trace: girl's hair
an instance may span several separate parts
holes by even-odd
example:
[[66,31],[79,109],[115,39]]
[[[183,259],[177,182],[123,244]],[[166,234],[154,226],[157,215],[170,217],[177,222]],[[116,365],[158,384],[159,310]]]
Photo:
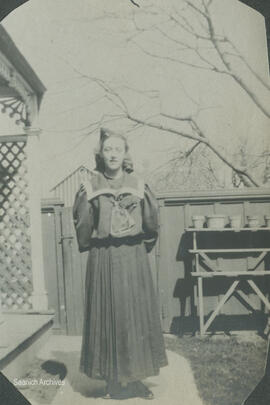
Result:
[[123,170],[129,173],[133,172],[133,163],[130,155],[128,152],[129,147],[128,146],[127,140],[124,135],[112,131],[108,129],[102,128],[100,130],[100,138],[98,147],[95,152],[95,158],[96,166],[95,170],[100,172],[104,172],[105,168],[104,163],[104,161],[102,157],[102,151],[105,141],[112,136],[117,137],[123,140],[125,146],[125,150],[126,154],[122,165]]

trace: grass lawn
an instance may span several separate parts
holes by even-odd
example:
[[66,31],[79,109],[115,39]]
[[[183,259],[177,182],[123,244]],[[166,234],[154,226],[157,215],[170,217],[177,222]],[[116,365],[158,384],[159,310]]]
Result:
[[165,337],[167,349],[176,352],[189,360],[198,390],[201,397],[206,405],[240,405],[259,381],[264,373],[265,360],[267,347],[267,342],[258,338],[248,341],[238,339],[235,337],[220,337],[216,338],[210,337],[203,338],[197,337],[177,337],[173,338]]

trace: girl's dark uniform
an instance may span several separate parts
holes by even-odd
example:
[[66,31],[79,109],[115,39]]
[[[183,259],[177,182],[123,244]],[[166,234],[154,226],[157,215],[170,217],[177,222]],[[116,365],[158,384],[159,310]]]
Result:
[[[159,315],[147,253],[154,245],[158,235],[157,202],[148,186],[143,184],[135,175],[124,172],[122,179],[110,179],[98,172],[91,179],[91,196],[82,191],[76,194],[73,210],[73,215],[80,252],[89,250],[85,284],[85,307],[80,370],[91,378],[101,378],[107,381],[130,382],[158,374],[160,367],[167,365],[167,361]],[[113,231],[116,222],[120,222],[123,217],[123,224],[119,224],[120,233],[116,237]],[[131,221],[124,231],[126,219],[121,210],[124,210]],[[116,204],[120,210],[116,215],[114,209]],[[118,190],[118,197],[112,194]]]

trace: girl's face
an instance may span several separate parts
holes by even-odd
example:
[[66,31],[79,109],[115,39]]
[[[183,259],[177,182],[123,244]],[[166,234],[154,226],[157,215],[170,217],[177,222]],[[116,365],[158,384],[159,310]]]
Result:
[[124,140],[118,137],[116,137],[112,136],[105,140],[105,141],[102,148],[101,154],[103,158],[104,162],[105,168],[106,169],[110,171],[115,172],[122,168],[123,161],[126,153],[125,144]]

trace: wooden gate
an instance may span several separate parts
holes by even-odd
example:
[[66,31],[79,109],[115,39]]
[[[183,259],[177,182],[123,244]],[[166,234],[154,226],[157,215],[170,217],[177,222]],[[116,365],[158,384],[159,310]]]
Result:
[[83,323],[84,303],[84,283],[86,267],[86,264],[88,252],[80,253],[79,254],[72,216],[72,208],[64,208],[62,211],[62,234],[61,239],[63,255],[64,274],[65,282],[66,311],[67,317],[67,335],[81,335]]
[[73,335],[80,335],[82,330],[84,299],[84,282],[87,253],[81,254],[78,251],[76,237],[73,224],[71,208],[64,208],[62,204],[56,200],[44,200],[42,206],[43,251],[44,255],[45,281],[48,298],[49,308],[54,310],[55,314],[54,326],[53,327],[54,333]]
[[61,245],[62,225],[62,210],[63,204],[54,199],[52,200],[42,200],[42,229],[43,251],[44,273],[46,290],[48,294],[48,301],[49,309],[52,309],[55,313],[55,315],[53,327],[54,333],[61,333],[65,334],[67,331],[66,310],[65,287],[62,247]]

